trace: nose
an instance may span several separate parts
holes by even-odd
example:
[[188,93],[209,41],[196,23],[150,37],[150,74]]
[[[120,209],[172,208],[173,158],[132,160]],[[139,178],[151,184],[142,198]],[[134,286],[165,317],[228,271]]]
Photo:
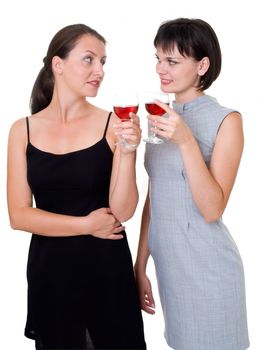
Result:
[[167,73],[166,64],[165,62],[157,62],[156,67],[156,71],[160,76],[160,74],[162,75]]
[[97,61],[94,68],[96,69],[94,69],[95,73],[99,76],[103,76],[104,75],[104,71],[102,62],[98,61]]

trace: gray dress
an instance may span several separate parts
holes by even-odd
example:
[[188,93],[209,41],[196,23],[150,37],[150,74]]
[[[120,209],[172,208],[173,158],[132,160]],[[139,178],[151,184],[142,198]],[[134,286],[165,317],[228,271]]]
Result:
[[[151,219],[149,227],[149,248],[155,264],[159,291],[165,322],[165,337],[169,346],[177,350],[243,350],[249,347],[246,312],[244,275],[242,261],[236,245],[221,219],[208,224],[201,215],[192,198],[180,153],[177,145],[165,140],[164,144],[158,145],[146,144],[145,164],[150,180]],[[203,95],[188,103],[182,104],[174,104],[173,108],[180,114],[192,130],[201,150],[206,163],[209,165],[218,129],[226,116],[233,110],[220,106],[214,98],[207,95]]]

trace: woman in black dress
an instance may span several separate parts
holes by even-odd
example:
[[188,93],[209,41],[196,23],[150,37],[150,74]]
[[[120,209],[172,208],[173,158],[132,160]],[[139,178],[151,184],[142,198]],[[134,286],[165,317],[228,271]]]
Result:
[[[105,39],[97,32],[84,24],[74,24],[61,29],[51,41],[44,63],[33,88],[31,98],[31,116],[17,120],[10,129],[8,152],[8,203],[11,227],[32,233],[27,269],[28,287],[28,311],[25,335],[35,340],[36,349],[146,349],[143,331],[143,325],[133,272],[132,261],[125,231],[121,223],[133,216],[138,200],[135,169],[136,147],[142,139],[138,116],[131,114],[132,121],[122,123],[114,114],[94,106],[85,98],[96,96],[104,76],[103,66],[106,60]],[[121,134],[133,147],[115,146],[117,134]]]

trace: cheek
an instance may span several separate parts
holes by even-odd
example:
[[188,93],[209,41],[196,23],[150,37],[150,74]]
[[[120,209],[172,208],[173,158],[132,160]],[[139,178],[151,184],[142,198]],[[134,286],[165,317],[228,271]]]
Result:
[[198,78],[198,74],[196,69],[191,67],[187,69],[186,68],[184,75],[186,78],[187,79],[191,81],[196,80]]
[[75,66],[71,67],[69,71],[66,72],[67,77],[70,77],[71,80],[77,79],[83,76],[83,71],[79,68],[80,67]]

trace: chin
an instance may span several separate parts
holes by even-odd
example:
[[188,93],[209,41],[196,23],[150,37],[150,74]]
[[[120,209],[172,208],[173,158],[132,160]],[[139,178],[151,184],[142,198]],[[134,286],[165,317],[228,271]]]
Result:
[[171,90],[169,86],[161,85],[160,88],[162,92],[167,93],[171,93],[172,92],[172,88]]
[[88,97],[93,98],[97,96],[98,91],[94,91],[96,92],[87,92],[89,93],[85,96]]

